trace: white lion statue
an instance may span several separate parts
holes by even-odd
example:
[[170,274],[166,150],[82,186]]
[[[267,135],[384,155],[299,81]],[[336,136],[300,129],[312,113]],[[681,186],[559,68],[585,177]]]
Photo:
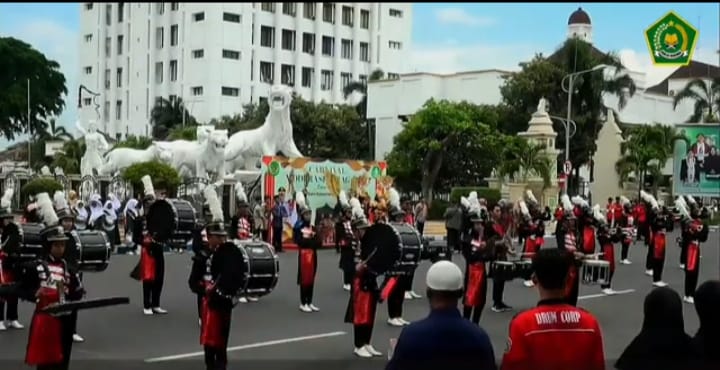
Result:
[[217,130],[211,127],[209,130],[207,126],[200,126],[198,129],[198,136],[199,140],[193,141],[181,140],[177,140],[169,142],[155,142],[154,144],[167,153],[163,155],[168,163],[179,172],[182,176],[187,178],[192,177],[209,178],[209,172],[214,172],[221,180],[225,174],[225,166],[224,155],[228,139],[228,134],[227,130]]
[[124,169],[133,165],[134,164],[156,160],[169,161],[170,159],[170,153],[163,151],[158,145],[153,144],[144,150],[123,147],[113,149],[104,155],[105,163],[98,171],[100,175],[114,175]]
[[269,112],[263,125],[255,129],[236,132],[230,137],[225,151],[226,169],[228,173],[232,173],[239,169],[256,170],[261,157],[267,155],[274,156],[279,152],[288,157],[303,157],[294,142],[292,124],[290,116],[290,106],[292,99],[292,90],[288,87],[281,85],[273,85],[270,90],[268,98]]

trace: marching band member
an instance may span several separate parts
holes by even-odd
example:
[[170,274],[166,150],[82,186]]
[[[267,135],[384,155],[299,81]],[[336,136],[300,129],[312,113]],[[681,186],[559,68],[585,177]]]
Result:
[[[357,265],[352,281],[351,292],[345,318],[345,322],[353,324],[354,344],[354,354],[359,357],[368,358],[375,356],[382,356],[381,352],[377,351],[371,344],[372,333],[374,325],[379,292],[377,284],[377,276],[368,269],[365,261],[360,261]],[[349,201],[351,205],[351,226],[352,230],[351,249],[359,251],[361,241],[365,231],[369,226],[359,200],[354,198]]]
[[[14,192],[13,188],[6,189],[0,202],[0,225],[1,229],[0,260],[0,284],[10,284],[15,282],[13,271],[14,265],[14,256],[21,243],[21,232],[19,226],[13,222],[13,216],[11,208],[11,202]],[[21,329],[25,327],[18,320],[18,298],[13,296],[0,297],[0,331],[6,330],[5,320],[10,328]]]
[[579,249],[577,225],[577,220],[575,216],[574,207],[570,199],[566,194],[561,195],[561,203],[565,212],[562,218],[563,224],[561,228],[561,232],[559,236],[563,242],[560,244],[559,249],[564,249],[571,258],[572,262],[569,267],[564,292],[567,303],[573,306],[577,305],[579,290],[579,285],[580,275],[579,270],[581,263],[582,254]]
[[463,317],[471,321],[476,324],[478,324],[486,302],[487,290],[487,279],[486,262],[493,261],[495,246],[488,244],[498,242],[497,238],[488,241],[485,231],[488,216],[486,210],[472,205],[468,211],[473,226],[466,241],[463,246],[463,253],[466,262],[463,301]]
[[[637,240],[641,239],[645,241],[646,246],[650,246],[650,240],[648,218],[648,209],[646,205],[643,201],[638,201],[633,208],[633,216],[637,223],[637,227],[638,231],[637,236]],[[651,269],[648,265],[646,269]]]
[[556,223],[555,230],[556,244],[558,248],[562,248],[564,241],[562,235],[564,235],[564,231],[562,229],[564,222],[565,210],[564,210],[562,202],[558,202],[553,215]]
[[578,196],[574,196],[571,200],[575,206],[573,210],[574,214],[577,219],[578,228],[581,237],[580,242],[580,251],[584,254],[591,254],[595,253],[596,245],[595,224],[595,220],[592,213],[592,210],[586,200]]
[[649,213],[648,221],[650,230],[650,234],[648,239],[650,242],[648,252],[651,269],[645,273],[653,277],[653,285],[657,287],[668,286],[662,279],[662,274],[665,260],[666,242],[666,233],[672,231],[673,227],[673,221],[667,211],[662,209],[654,197],[646,192],[641,191],[641,197],[649,206]]
[[600,244],[603,260],[609,262],[609,273],[607,282],[601,285],[602,292],[607,295],[613,295],[617,293],[611,288],[611,284],[615,269],[615,264],[614,243],[619,240],[618,233],[614,232],[607,223],[605,218],[600,211],[599,205],[596,205],[593,209],[593,215],[597,224],[597,233],[598,243]]
[[251,216],[248,200],[241,182],[237,182],[235,185],[237,214],[231,221],[231,234],[240,240],[248,240],[252,239],[253,234]]
[[[54,207],[57,215],[68,239],[66,243],[65,252],[63,256],[67,266],[68,270],[71,274],[76,275],[81,282],[83,277],[79,269],[79,252],[72,233],[75,228],[74,224],[75,216],[70,209],[63,191],[56,191],[53,197]],[[77,311],[73,311],[68,317],[73,333],[73,342],[83,342],[86,340],[77,333]]]
[[[406,223],[414,229],[415,229],[414,220],[410,219],[413,223],[408,223],[407,213],[403,209],[401,205],[401,197],[395,188],[390,188],[388,194],[390,208],[389,209],[390,217],[394,223]],[[422,298],[419,294],[415,293],[412,288],[414,279],[415,269],[413,269],[407,273],[409,274],[401,275],[399,278],[401,284],[404,290],[404,299]]]
[[[687,195],[683,200],[685,210],[689,212],[690,216],[686,216],[686,219],[695,218],[696,217],[691,214],[696,213],[700,216],[700,212],[698,204],[694,197]],[[688,246],[685,242],[689,240],[681,238],[680,249],[681,247],[680,262],[679,268],[685,269],[687,261],[687,256]]]
[[55,303],[63,303],[66,298],[72,300],[80,299],[84,294],[84,290],[77,276],[70,272],[63,257],[68,239],[53,208],[52,201],[47,193],[42,193],[37,195],[39,214],[46,226],[41,232],[44,250],[47,254],[37,268],[40,285],[36,292],[24,292],[28,299],[36,302],[36,308],[32,320],[26,354],[25,363],[40,369],[68,369],[72,347],[74,327],[68,315],[55,316],[42,311],[43,308]]
[[700,217],[700,211],[697,206],[691,205],[691,209],[688,213],[685,203],[680,196],[676,202],[676,206],[683,215],[681,234],[681,245],[684,245],[687,250],[686,262],[684,268],[685,272],[684,291],[684,296],[683,300],[687,303],[694,304],[694,294],[697,286],[699,273],[700,243],[707,241],[709,231],[707,226]]
[[335,239],[338,250],[340,254],[339,267],[343,273],[343,289],[347,291],[351,291],[351,286],[355,272],[355,250],[353,247],[353,242],[355,238],[352,227],[353,208],[348,200],[347,195],[344,191],[340,191],[338,198],[339,213],[339,218],[336,224]]
[[188,283],[191,291],[196,294],[196,298],[198,318],[199,325],[202,325],[202,321],[203,299],[205,296],[204,284],[199,284],[204,282],[203,278],[206,271],[206,265],[212,251],[210,250],[206,227],[203,225],[200,231],[195,230],[193,234],[193,252],[191,272]]
[[295,225],[293,231],[293,237],[294,241],[298,247],[298,268],[297,281],[300,288],[300,304],[299,309],[306,313],[319,311],[319,308],[313,304],[313,296],[315,279],[317,271],[317,249],[321,247],[321,242],[315,228],[311,223],[311,209],[307,206],[305,196],[302,192],[296,192],[296,201],[300,216]]
[[[507,236],[508,228],[503,222],[503,205],[507,204],[507,202],[501,199],[492,209],[491,216],[491,223],[489,227],[486,227],[484,232],[488,239],[495,237],[501,240],[508,240]],[[512,310],[512,307],[504,303],[503,297],[505,285],[505,281],[493,275],[493,291],[492,296],[493,302],[492,311],[497,312],[503,312]],[[503,241],[503,247],[498,249],[495,256],[496,260],[506,260],[508,254],[513,252],[507,249],[512,246],[506,246]]]
[[629,247],[633,243],[634,227],[634,217],[631,211],[631,204],[629,199],[623,196],[620,196],[621,207],[623,212],[620,221],[620,226],[622,231],[621,248],[621,256],[620,263],[622,264],[629,265],[633,263],[628,258]]
[[[532,210],[528,208],[527,204],[524,200],[519,202],[521,212],[523,217],[518,226],[518,235],[524,240],[523,247],[523,256],[531,258],[537,251],[541,249],[544,244],[544,235],[545,233],[543,220],[539,208],[539,204],[530,190],[527,190],[526,197],[532,208]],[[526,287],[533,287],[533,283],[528,276],[528,280],[523,281]]]
[[[402,318],[405,288],[404,279],[399,276],[392,276],[386,275],[381,288],[381,301],[387,301],[387,305],[388,317],[387,324],[396,327],[404,326],[410,323]],[[389,207],[388,202],[385,198],[379,194],[375,196],[377,200],[374,205],[373,215],[375,223],[389,223]],[[399,216],[395,210],[396,217]]]
[[162,314],[167,314],[167,311],[160,307],[160,300],[163,287],[165,267],[164,254],[164,248],[162,244],[155,241],[152,235],[148,234],[146,217],[150,207],[156,198],[154,188],[151,179],[149,175],[146,175],[141,179],[144,187],[144,194],[142,211],[142,215],[136,219],[133,231],[134,242],[141,246],[140,265],[140,278],[143,288],[143,311],[144,315]]

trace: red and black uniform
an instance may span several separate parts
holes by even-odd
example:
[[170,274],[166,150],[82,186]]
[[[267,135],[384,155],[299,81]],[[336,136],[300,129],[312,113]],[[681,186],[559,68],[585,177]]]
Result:
[[[505,281],[497,277],[493,276],[493,290],[492,295],[493,303],[493,307],[503,308],[505,305],[503,299],[505,285]],[[494,237],[501,241],[505,236],[507,229],[503,224],[496,222],[492,222],[486,226],[485,231],[486,241]],[[507,258],[506,254],[497,254],[493,257],[497,260],[506,260]]]
[[377,304],[379,297],[379,289],[377,285],[377,277],[364,266],[356,271],[352,280],[351,291],[348,305],[345,316],[345,323],[353,323],[354,335],[354,342],[355,348],[360,348],[370,344],[375,320]]
[[541,249],[544,244],[544,238],[545,230],[543,221],[539,218],[533,218],[529,220],[525,220],[519,225],[518,229],[519,237],[525,241],[523,245],[523,253],[529,256],[534,255],[537,251]]
[[251,239],[253,234],[252,225],[250,218],[246,216],[239,216],[237,222],[237,228],[236,237],[240,240],[244,240]]
[[[577,306],[579,291],[580,269],[582,262],[574,258],[574,252],[579,251],[578,239],[577,232],[566,225],[563,225],[561,236],[563,242],[558,246],[568,252],[568,257],[573,260],[568,271],[568,279],[566,280],[565,295],[568,305]],[[575,219],[567,219],[567,217],[565,222],[575,222]]]
[[629,247],[633,242],[633,238],[635,227],[634,221],[635,219],[633,214],[630,210],[628,205],[625,209],[619,225],[622,231],[621,248],[621,260],[626,260],[628,257]]
[[602,260],[607,261],[610,269],[607,283],[601,285],[601,289],[610,289],[612,280],[616,266],[614,250],[614,243],[618,242],[621,237],[618,233],[612,234],[609,232],[611,231],[606,224],[605,226],[599,227],[597,234],[598,241],[600,245],[602,254]]
[[314,285],[317,269],[317,250],[322,245],[314,226],[300,218],[296,223],[293,230],[293,237],[294,241],[298,247],[298,267],[297,282],[300,287],[300,299],[302,305],[311,305],[313,297]]
[[202,321],[203,299],[205,295],[204,284],[204,277],[206,270],[206,265],[210,255],[207,249],[203,248],[203,249],[196,251],[192,259],[193,263],[191,269],[190,277],[188,282],[191,291],[197,295],[197,304],[198,318]]
[[[36,307],[31,323],[25,360],[26,364],[42,369],[68,369],[73,341],[74,328],[69,315],[54,316],[42,311],[46,306],[64,301],[66,298],[76,300],[83,296],[84,291],[80,282],[76,275],[70,273],[64,260],[49,256],[37,265],[38,278],[40,283],[39,288],[36,292],[26,292],[28,300],[36,300]],[[61,284],[63,291],[58,291]]]
[[649,221],[650,233],[649,239],[650,243],[648,250],[648,262],[653,275],[653,282],[660,282],[662,279],[662,274],[664,266],[666,250],[666,233],[673,230],[674,223],[671,217],[667,214],[660,210],[652,210]]
[[[18,253],[21,241],[21,238],[19,226],[11,221],[11,219],[5,219],[3,222],[0,249],[0,285],[15,283],[15,275],[13,272],[16,260],[14,256]],[[13,321],[18,320],[18,297],[8,295],[0,298],[0,322],[6,321]]]
[[355,256],[356,252],[354,248],[354,237],[351,225],[351,221],[344,217],[343,217],[342,221],[336,223],[336,230],[335,235],[337,247],[340,254],[339,263],[339,267],[343,272],[343,285],[351,285],[353,281],[353,277],[355,273]]
[[529,369],[538,370],[605,370],[605,363],[602,336],[599,324],[592,314],[584,310],[567,304],[561,299],[539,301],[537,307],[520,313],[514,317],[510,324],[507,348],[502,361],[501,370],[525,370]]
[[578,221],[578,230],[580,231],[579,250],[585,254],[591,254],[595,253],[596,247],[596,240],[595,221],[594,217],[586,212],[580,207],[575,206],[574,214]]
[[697,286],[699,273],[700,243],[707,241],[709,232],[708,228],[700,218],[694,218],[684,223],[681,232],[681,243],[686,245],[687,251],[687,260],[685,264],[685,290],[684,297],[693,297]]
[[648,209],[646,205],[642,202],[638,202],[633,209],[633,216],[637,224],[638,232],[638,241],[641,237],[644,241],[645,239],[645,244],[649,246],[650,244],[650,237],[649,232],[650,232],[648,220]]
[[463,313],[464,318],[478,324],[484,307],[486,303],[488,273],[487,272],[487,262],[491,262],[494,258],[491,252],[494,248],[487,244],[487,239],[485,233],[475,230],[471,230],[468,240],[464,243],[462,251],[466,261],[463,303],[464,308]]
[[564,226],[565,212],[562,206],[558,204],[554,212],[554,218],[556,222],[555,236],[556,238],[556,244],[558,248],[563,248],[564,240],[563,241],[564,229],[563,231]]
[[141,246],[141,250],[139,270],[140,279],[143,285],[143,305],[145,309],[160,308],[160,300],[164,282],[165,263],[164,258],[164,249],[163,245],[155,241],[147,232],[145,217],[143,216],[135,219],[133,235],[133,242]]

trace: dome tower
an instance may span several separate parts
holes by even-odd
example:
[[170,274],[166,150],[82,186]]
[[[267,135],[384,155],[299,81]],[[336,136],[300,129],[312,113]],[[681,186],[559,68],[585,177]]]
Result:
[[571,14],[568,20],[568,38],[573,38],[577,37],[586,42],[592,43],[592,29],[591,20],[589,16],[582,8],[579,8]]

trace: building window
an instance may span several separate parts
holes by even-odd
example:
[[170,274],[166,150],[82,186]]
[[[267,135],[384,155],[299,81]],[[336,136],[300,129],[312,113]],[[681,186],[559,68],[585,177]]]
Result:
[[117,100],[116,103],[116,120],[121,120],[122,118],[122,102],[121,100]]
[[323,36],[322,39],[322,55],[331,57],[334,56],[334,37]]
[[105,72],[104,76],[105,86],[105,90],[110,89],[110,84],[111,86],[110,79],[110,69],[106,69]]
[[109,121],[110,113],[110,103],[109,101],[105,101],[104,106],[103,118],[105,122],[107,122]]
[[111,55],[111,39],[110,37],[106,37],[105,42],[105,57],[109,58]]
[[178,69],[178,65],[177,60],[171,60],[169,65],[170,69],[170,80],[174,82],[175,81],[177,81]]
[[164,29],[163,27],[160,27],[156,28],[156,48],[158,49],[162,49],[164,45]]
[[241,22],[241,17],[239,14],[224,12],[223,15],[223,20],[228,22],[239,23]]
[[387,73],[387,79],[392,80],[396,80],[400,78],[400,75],[395,73]]
[[264,11],[275,13],[276,8],[275,5],[277,4],[273,3],[261,3],[261,10]]
[[228,96],[235,97],[239,96],[239,90],[238,88],[226,87],[222,86],[224,87],[221,87],[221,92],[223,96]]
[[193,14],[193,19],[195,22],[199,22],[204,20],[205,19],[205,15],[204,12],[201,12]]
[[314,69],[309,67],[302,67],[301,76],[302,82],[301,80],[302,87],[310,88],[312,87],[312,83],[314,79]]
[[402,43],[400,42],[394,41],[390,41],[388,42],[389,48],[394,49],[400,50],[402,46]]
[[159,15],[163,15],[164,13],[164,3],[158,3],[157,5],[156,3],[157,14]]
[[191,88],[191,92],[193,96],[202,96],[203,94],[203,87],[201,86],[197,87],[193,87]]
[[282,66],[281,64],[281,84],[293,87],[295,84],[295,66],[293,65],[287,65],[283,64]]
[[297,4],[295,3],[283,3],[282,6],[282,13],[286,15],[293,16],[297,15],[296,14],[296,10]]
[[118,18],[118,22],[123,22],[124,18],[124,3],[118,3],[118,10],[117,14]]
[[268,62],[262,62],[261,60],[260,65],[260,81],[266,83],[272,84],[274,79],[274,63]]
[[176,25],[171,25],[171,46],[176,46],[178,45],[179,31],[177,23]]
[[341,88],[343,89],[351,83],[352,79],[352,74],[350,73],[344,73],[344,72],[340,74],[341,80]]
[[341,42],[341,57],[344,59],[352,59],[353,57],[353,41],[351,40],[342,39]]
[[333,71],[329,70],[322,70],[321,73],[321,90],[324,91],[331,90],[333,85]]
[[344,6],[342,8],[342,24],[348,26],[353,27],[354,10],[352,7]]
[[240,52],[231,50],[223,49],[222,53],[222,57],[227,59],[231,59],[236,60],[240,59]]
[[274,27],[262,26],[261,27],[261,38],[260,42],[261,46],[266,47],[270,47],[270,48],[274,47],[274,31],[275,31]]
[[368,10],[361,10],[360,13],[360,27],[364,29],[369,29],[369,21],[370,15]]
[[163,78],[163,63],[158,61],[155,65],[155,80],[156,84],[162,84],[164,79]]
[[360,42],[359,50],[360,56],[360,60],[365,62],[369,62],[370,61],[369,48],[369,43],[364,42]]
[[116,73],[116,85],[118,88],[122,87],[122,81],[123,69],[121,68],[117,68]]
[[94,35],[90,34],[86,34],[84,37],[85,42],[87,42],[88,43],[92,41],[92,36]]
[[109,26],[111,25],[112,21],[112,7],[109,3],[105,8],[105,15],[106,25]]
[[316,3],[303,3],[304,17],[304,18],[308,19],[315,20],[316,14]]
[[323,21],[328,22],[334,24],[335,22],[335,4],[333,3],[323,3]]
[[315,47],[315,34],[307,33],[303,33],[303,42],[302,51],[311,55],[314,55]]
[[91,66],[88,66],[84,67],[84,73],[90,75],[88,74],[92,74],[92,68]]
[[368,77],[367,75],[361,75],[363,74],[359,75],[359,82],[363,84],[363,85],[367,85],[367,81]]
[[295,49],[295,31],[291,30],[287,30],[283,29],[282,31],[282,35],[281,39],[282,47],[283,50],[287,50],[294,51]]
[[397,9],[391,9],[393,8],[389,9],[389,15],[392,17],[398,17],[398,18],[402,17],[402,11]]
[[117,54],[122,56],[123,52],[124,37],[123,35],[119,35],[118,37],[117,35]]
[[177,11],[179,8],[179,3],[171,3],[171,11]]
[[85,9],[88,10],[92,10],[93,8],[93,3],[86,3],[85,5]]
[[83,98],[83,104],[84,106],[88,106],[92,104],[92,98]]
[[204,56],[204,51],[203,49],[199,49],[197,50],[193,50],[192,53],[193,58],[196,59],[203,58]]

